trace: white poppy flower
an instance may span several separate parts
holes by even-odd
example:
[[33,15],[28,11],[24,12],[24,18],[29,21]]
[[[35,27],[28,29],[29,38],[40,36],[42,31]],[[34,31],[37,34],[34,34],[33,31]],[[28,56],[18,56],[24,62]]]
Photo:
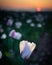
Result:
[[10,37],[13,37],[15,32],[15,30],[11,30],[9,34]]
[[16,28],[20,28],[22,25],[22,23],[20,22],[16,22],[15,24]]
[[2,34],[3,30],[4,32],[2,24],[0,24],[0,31]]
[[12,19],[8,19],[7,24],[8,26],[12,26],[13,22],[13,20]]
[[2,33],[4,31],[3,28],[0,28],[0,32]]
[[4,33],[3,35],[2,33],[1,39],[6,39],[7,35]]
[[0,60],[2,57],[2,52],[0,50]]
[[10,30],[9,36],[15,39],[20,40],[22,36],[23,35],[19,32],[14,31],[16,30],[12,30],[11,32]]
[[32,21],[33,20],[29,19],[25,22],[27,23],[31,23]]
[[20,40],[22,36],[23,35],[19,32],[16,32],[14,36],[15,39]]
[[31,23],[30,26],[33,27],[36,25],[33,23]]
[[32,42],[33,43],[31,43],[27,41],[23,41],[25,40],[21,41],[19,46],[20,48],[20,53],[22,58],[25,59],[25,58],[28,59],[32,53],[36,46],[36,44]]
[[38,22],[37,27],[41,28],[42,26],[43,25],[39,23]]

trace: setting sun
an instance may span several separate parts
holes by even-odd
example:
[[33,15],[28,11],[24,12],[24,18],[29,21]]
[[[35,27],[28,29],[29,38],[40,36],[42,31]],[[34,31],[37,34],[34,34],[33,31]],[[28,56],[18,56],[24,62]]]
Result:
[[39,12],[41,11],[41,8],[39,7],[38,6],[36,10]]

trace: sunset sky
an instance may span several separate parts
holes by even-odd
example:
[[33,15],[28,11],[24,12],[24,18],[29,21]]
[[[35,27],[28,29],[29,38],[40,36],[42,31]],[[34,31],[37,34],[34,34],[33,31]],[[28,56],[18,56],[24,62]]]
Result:
[[0,8],[9,9],[30,9],[41,8],[45,8],[50,9],[48,8],[52,9],[52,0],[0,0]]

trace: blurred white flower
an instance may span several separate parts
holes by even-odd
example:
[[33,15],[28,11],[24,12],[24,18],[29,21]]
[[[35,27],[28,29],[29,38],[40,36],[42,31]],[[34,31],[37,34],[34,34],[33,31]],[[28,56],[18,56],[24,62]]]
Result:
[[3,30],[4,32],[2,24],[0,24],[0,31],[2,34]]
[[36,44],[32,42],[32,43],[24,40],[22,41],[21,41],[19,46],[20,50],[21,57],[24,59],[28,59],[32,53],[35,48],[36,48]]
[[7,24],[8,26],[12,26],[13,22],[13,19],[8,19]]
[[34,23],[30,23],[30,26],[33,27],[36,25]]
[[15,39],[20,40],[22,36],[23,35],[19,32],[14,31],[16,30],[12,30],[11,32],[10,30],[9,36]]
[[10,37],[13,37],[15,32],[15,30],[11,30],[9,34]]
[[36,16],[35,15],[36,21],[37,21],[41,22],[45,20],[44,19],[43,15],[39,14]]
[[3,35],[2,33],[1,39],[6,39],[7,35],[4,33]]
[[29,19],[25,22],[27,23],[31,23],[32,21],[32,19]]
[[4,31],[3,28],[0,28],[0,32],[2,33]]
[[17,38],[15,39],[20,40],[22,36],[23,35],[19,32],[16,32],[14,38]]
[[16,22],[15,24],[16,28],[20,28],[22,25],[22,23],[20,22]]
[[9,36],[12,37],[14,36],[15,30],[14,29],[10,31]]
[[39,23],[38,22],[37,27],[41,28],[42,26],[43,25]]
[[0,60],[2,57],[2,52],[0,50]]

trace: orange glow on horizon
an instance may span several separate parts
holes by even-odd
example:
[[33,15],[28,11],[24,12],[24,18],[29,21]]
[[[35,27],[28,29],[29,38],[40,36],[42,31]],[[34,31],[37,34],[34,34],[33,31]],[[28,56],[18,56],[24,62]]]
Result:
[[41,10],[38,8],[36,7],[44,8],[51,8],[52,10],[52,0],[42,0],[44,1],[40,0],[0,0],[0,8],[4,8],[17,9],[35,9],[36,8],[37,10]]

